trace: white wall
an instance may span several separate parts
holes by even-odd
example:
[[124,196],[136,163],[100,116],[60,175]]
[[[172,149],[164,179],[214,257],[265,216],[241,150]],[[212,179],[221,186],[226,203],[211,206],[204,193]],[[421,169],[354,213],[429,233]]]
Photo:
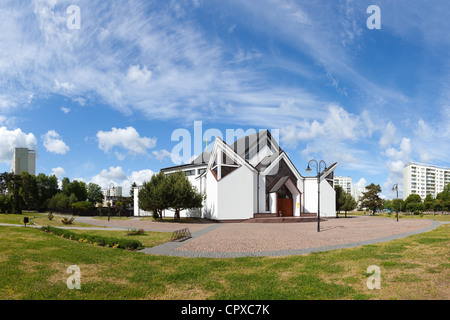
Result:
[[[241,166],[220,180],[217,185],[218,187],[217,191],[218,199],[217,211],[218,215],[216,219],[221,220],[247,219],[252,218],[255,209],[256,185],[254,188],[255,176],[257,174],[245,166]],[[208,187],[211,183],[208,180]]]
[[218,197],[217,193],[218,189],[218,183],[211,171],[207,169],[206,178],[206,195],[207,195],[204,208],[203,209],[203,217],[206,218],[215,220],[218,219],[217,211],[218,209]]
[[[320,184],[320,195],[321,199],[320,206],[320,217],[336,217],[335,202],[335,191],[329,184],[325,179]],[[317,178],[311,179],[305,179],[304,204],[304,213],[317,213],[318,209],[318,199]]]
[[139,191],[142,187],[134,187],[134,209],[134,216],[152,216],[152,212],[150,211],[141,210],[139,207],[138,199],[138,195]]

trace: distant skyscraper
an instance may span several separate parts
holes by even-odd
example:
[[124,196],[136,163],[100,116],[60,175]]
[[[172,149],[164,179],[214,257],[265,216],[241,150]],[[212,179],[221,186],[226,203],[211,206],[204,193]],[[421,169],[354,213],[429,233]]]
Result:
[[30,150],[27,148],[15,148],[15,149],[12,161],[11,170],[12,173],[19,174],[22,172],[27,172],[32,175],[35,175],[36,161],[36,154],[34,150]]

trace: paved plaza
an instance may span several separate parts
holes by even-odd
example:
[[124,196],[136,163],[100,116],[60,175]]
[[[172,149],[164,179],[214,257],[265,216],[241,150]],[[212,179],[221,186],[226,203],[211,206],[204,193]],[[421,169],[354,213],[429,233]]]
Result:
[[225,258],[255,256],[279,256],[305,254],[313,252],[353,247],[393,240],[411,235],[429,231],[440,226],[440,222],[424,219],[402,219],[398,222],[394,219],[365,216],[354,216],[349,218],[329,219],[320,223],[321,232],[317,232],[317,223],[313,222],[305,223],[164,223],[138,219],[101,221],[90,219],[83,219],[83,221],[102,226],[127,229],[142,229],[149,231],[174,232],[172,231],[188,228],[192,234],[192,239],[180,242],[170,242],[150,248],[144,249],[143,252],[151,254],[190,257],[210,257]]

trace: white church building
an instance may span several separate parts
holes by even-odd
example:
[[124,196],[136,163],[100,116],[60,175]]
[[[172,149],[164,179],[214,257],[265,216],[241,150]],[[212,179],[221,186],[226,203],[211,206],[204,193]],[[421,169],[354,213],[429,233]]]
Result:
[[[318,198],[318,181],[317,176],[305,177],[300,174],[287,155],[279,146],[268,130],[264,130],[237,140],[231,145],[226,144],[221,138],[216,137],[211,152],[205,151],[190,163],[160,170],[167,174],[180,170],[184,171],[193,186],[206,195],[202,209],[181,211],[181,217],[194,216],[219,221],[240,221],[262,216],[267,217],[302,217],[317,214]],[[337,163],[333,163],[324,170],[320,176],[320,217],[335,217],[335,206],[334,173]],[[134,193],[134,216],[146,216],[152,213],[140,209],[138,203],[138,192],[141,187],[136,187]],[[173,216],[174,212],[166,209],[164,215],[168,217]]]

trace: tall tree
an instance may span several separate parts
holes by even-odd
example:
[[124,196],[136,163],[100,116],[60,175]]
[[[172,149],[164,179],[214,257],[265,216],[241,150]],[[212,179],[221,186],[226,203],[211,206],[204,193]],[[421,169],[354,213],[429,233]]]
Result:
[[357,206],[357,202],[356,201],[351,194],[345,194],[345,201],[343,207],[342,205],[342,210],[346,211],[345,212],[345,217],[347,217],[347,212],[350,211],[354,210]]
[[54,175],[48,176],[42,173],[41,173],[36,177],[36,181],[39,195],[38,202],[38,206],[39,210],[46,210],[50,199],[57,194],[59,190],[58,185],[58,178]]
[[25,171],[20,173],[20,176],[22,181],[19,193],[25,205],[28,210],[34,209],[38,209],[39,190],[38,189],[36,177],[34,176]]
[[180,171],[176,172],[168,175],[167,180],[165,192],[168,192],[169,206],[171,208],[175,211],[174,217],[176,221],[180,221],[180,212],[186,209],[201,208],[204,198],[202,194],[197,192],[196,188],[192,186],[192,185],[186,176],[184,172]]
[[62,190],[64,194],[70,197],[71,193],[75,195],[77,199],[77,201],[86,201],[87,197],[87,191],[86,184],[82,181],[75,180],[71,182],[70,181],[66,176],[62,181]]
[[435,200],[431,194],[427,194],[426,198],[424,200],[424,209],[427,210],[433,210],[434,206]]
[[404,203],[406,210],[412,212],[422,211],[423,209],[422,199],[421,199],[420,195],[416,194],[411,194],[405,199]]
[[22,200],[20,194],[20,190],[22,185],[22,181],[21,176],[16,174],[12,174],[8,183],[8,192],[11,196],[11,201],[12,213],[15,214],[21,214],[22,212]]
[[134,188],[138,186],[137,185],[136,182],[133,182],[130,189],[130,196],[133,201],[134,198]]
[[95,206],[96,203],[103,203],[103,194],[100,186],[92,182],[87,185],[87,200]]
[[337,185],[336,185],[334,189],[335,189],[336,199],[336,216],[337,218],[345,203],[346,198],[344,189],[341,186]]
[[169,204],[168,193],[165,191],[167,187],[166,185],[167,181],[165,173],[160,172],[157,174],[153,175],[150,181],[144,183],[142,189],[140,190],[138,195],[139,207],[147,211],[152,211],[154,219],[162,219],[162,211],[169,208]]
[[363,192],[363,194],[360,200],[363,207],[366,207],[372,210],[372,214],[374,215],[377,208],[381,207],[382,203],[382,201],[378,194],[381,192],[381,187],[372,183],[366,187],[367,192]]

